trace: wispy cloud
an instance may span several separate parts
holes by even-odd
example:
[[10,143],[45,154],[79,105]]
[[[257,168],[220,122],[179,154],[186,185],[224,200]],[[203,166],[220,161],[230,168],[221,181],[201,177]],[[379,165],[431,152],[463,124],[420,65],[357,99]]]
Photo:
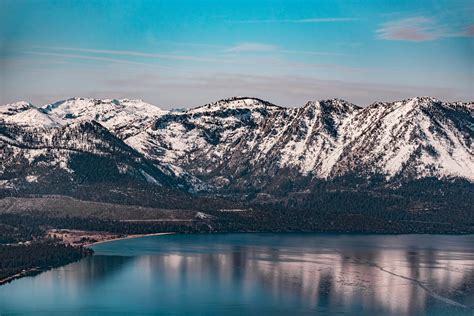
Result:
[[348,56],[351,54],[339,53],[328,52],[310,51],[291,50],[287,50],[283,49],[282,50],[278,50],[279,52],[287,54],[293,54],[312,55],[318,55],[337,56]]
[[297,23],[325,23],[344,22],[353,22],[361,20],[359,18],[347,17],[330,17],[328,18],[310,18],[304,19],[288,20],[288,22]]
[[[68,47],[39,47],[37,48],[48,49],[58,51],[69,51],[77,53],[101,54],[106,55],[111,55],[129,57],[139,57],[159,59],[186,61],[213,62],[221,62],[225,60],[213,58],[196,56],[187,55],[171,54],[149,53],[136,51],[122,50],[115,50],[93,49],[74,48]],[[89,55],[79,55],[85,58]],[[93,58],[95,56],[89,56]],[[102,58],[101,56],[96,58]]]
[[156,46],[166,45],[177,46],[191,47],[212,48],[219,48],[223,45],[205,43],[191,42],[183,42],[164,40],[159,39],[151,32],[147,32],[144,37],[146,42]]
[[[31,51],[27,51],[23,53],[41,56],[71,58],[89,60],[107,62],[124,64],[135,65],[146,66],[150,66],[150,64],[149,63],[145,63],[127,60],[121,59],[111,58],[105,57],[91,56],[78,54],[62,53],[41,52]],[[168,68],[169,67],[159,66],[164,68]]]
[[[338,71],[347,72],[361,71],[361,68],[355,68],[342,65],[332,64],[322,64],[297,62],[289,60],[286,58],[280,58],[279,54],[298,54],[325,55],[330,53],[306,51],[284,50],[275,45],[260,43],[241,43],[221,51],[224,53],[215,57],[199,57],[184,55],[160,54],[148,53],[136,51],[101,49],[89,49],[61,47],[44,47],[38,46],[34,48],[38,50],[23,51],[23,53],[40,56],[59,58],[71,61],[75,59],[95,61],[109,63],[125,64],[146,67],[150,66],[168,70],[173,69],[173,65],[160,63],[162,59],[166,60],[187,61],[191,62],[186,69],[190,70],[195,68],[192,66],[207,62],[216,66],[216,68],[224,69],[222,65],[246,67],[250,70],[255,66],[276,68],[283,69],[330,69]],[[238,56],[239,53],[246,53],[248,52],[261,52],[267,53],[262,57],[258,57]]]
[[277,45],[262,43],[258,43],[246,42],[244,43],[240,43],[233,46],[224,50],[226,52],[236,53],[247,52],[268,52],[286,54],[316,55],[341,56],[348,56],[348,54],[327,52],[311,51],[293,50],[283,49]]
[[213,44],[205,43],[185,42],[165,41],[160,41],[162,40],[156,42],[159,44],[161,43],[166,44],[168,44],[178,46],[196,47],[213,48],[222,48],[223,45]]
[[[104,55],[108,56],[141,57],[155,59],[159,59],[185,61],[208,62],[213,63],[230,63],[228,64],[242,63],[242,61],[236,61],[223,57],[216,58],[210,57],[170,54],[150,53],[136,51],[120,50],[88,49],[64,47],[43,47],[39,46],[38,48],[51,50],[55,52],[28,52],[39,55],[60,56],[93,60],[146,65],[146,62],[138,62],[125,59],[121,59],[106,57],[91,55],[85,55],[80,53]],[[288,54],[319,55],[326,55],[347,56],[347,54],[326,52],[309,51],[289,50],[281,49],[276,45],[261,43],[244,42],[235,45],[224,50],[224,52],[236,53],[249,52],[268,52]],[[57,53],[62,51],[73,52],[71,53]]]
[[413,41],[417,42],[434,40],[443,36],[443,30],[435,24],[433,20],[425,17],[414,17],[385,23],[382,27],[377,30],[379,37],[386,40],[392,40]]
[[227,49],[226,48],[226,52],[232,52],[236,53],[245,52],[266,52],[275,51],[279,48],[277,46],[268,44],[258,43],[251,43],[247,42],[249,43],[241,43]]
[[433,19],[422,16],[416,16],[418,17],[413,17],[389,22],[382,25],[377,31],[378,37],[385,40],[406,41],[418,42],[431,41],[443,38],[454,37],[469,37],[473,36],[474,30],[474,25],[469,26],[463,31],[455,31],[451,29],[446,25],[440,24]]
[[347,17],[315,17],[313,18],[290,19],[273,19],[251,20],[246,20],[232,21],[238,23],[329,23],[348,22],[352,22],[359,21],[361,18]]

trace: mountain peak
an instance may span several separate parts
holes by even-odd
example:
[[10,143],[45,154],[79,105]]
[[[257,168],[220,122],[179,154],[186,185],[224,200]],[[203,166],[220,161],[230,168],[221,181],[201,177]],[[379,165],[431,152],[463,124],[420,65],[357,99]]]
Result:
[[43,109],[48,113],[67,120],[79,118],[94,119],[100,121],[106,121],[119,116],[134,116],[147,117],[157,115],[161,115],[167,112],[155,106],[142,101],[143,100],[125,99],[99,99],[76,97],[49,104],[44,106]]
[[355,110],[361,109],[360,107],[345,100],[337,98],[328,99],[317,101],[309,101],[305,104],[303,108],[317,108],[324,112],[330,112],[334,111],[343,112],[352,112]]
[[0,105],[0,113],[8,115],[13,115],[20,112],[27,110],[34,107],[35,106],[30,103],[25,101],[18,101],[20,102],[9,103],[11,104]]
[[269,102],[258,98],[252,97],[246,97],[239,96],[223,99],[188,110],[192,113],[205,112],[213,112],[222,110],[233,109],[246,109],[269,108],[273,108],[277,109],[282,108]]
[[435,104],[439,104],[443,103],[439,100],[435,98],[427,96],[424,96],[420,97],[416,97],[410,98],[402,101],[401,100],[402,104],[410,105],[414,107],[425,107],[430,106]]
[[407,99],[407,101],[420,102],[420,103],[435,102],[442,102],[438,99],[430,96],[416,96],[418,97],[414,97]]
[[434,105],[446,104],[445,103],[435,98],[427,96],[420,97],[414,97],[402,100],[391,102],[374,102],[366,108],[385,108],[391,111],[398,109],[402,109],[409,110],[420,108],[428,108]]

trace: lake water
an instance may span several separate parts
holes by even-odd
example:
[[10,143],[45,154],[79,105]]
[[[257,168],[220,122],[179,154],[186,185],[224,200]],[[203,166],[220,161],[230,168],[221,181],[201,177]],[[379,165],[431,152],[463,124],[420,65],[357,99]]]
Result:
[[371,315],[474,315],[474,236],[408,235],[395,236],[385,235],[259,234],[218,234],[214,235],[170,235],[117,241],[94,246],[97,255],[32,277],[26,277],[0,287],[0,315],[143,315],[193,314],[204,315]]

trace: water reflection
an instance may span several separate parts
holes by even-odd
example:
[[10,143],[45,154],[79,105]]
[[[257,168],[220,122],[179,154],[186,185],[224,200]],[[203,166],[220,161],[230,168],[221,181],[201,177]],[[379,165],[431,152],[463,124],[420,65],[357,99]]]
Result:
[[[301,313],[318,312],[322,314],[346,313],[361,315],[472,315],[474,304],[474,237],[418,236],[356,236],[282,235],[219,235],[215,236],[176,236],[151,238],[104,244],[96,249],[99,255],[35,277],[22,279],[0,288],[0,313],[33,311],[18,302],[27,287],[34,298],[53,294],[55,302],[35,302],[44,310],[56,311],[61,309],[88,312],[100,310],[112,311],[117,309],[131,313],[163,312],[216,314]],[[63,299],[59,305],[57,299]]]

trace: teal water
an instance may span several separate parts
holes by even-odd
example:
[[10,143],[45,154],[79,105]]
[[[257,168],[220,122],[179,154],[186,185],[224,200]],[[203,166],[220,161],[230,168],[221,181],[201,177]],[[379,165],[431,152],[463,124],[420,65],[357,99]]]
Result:
[[219,234],[215,235],[170,235],[117,241],[94,246],[97,255],[32,277],[26,277],[0,287],[0,315],[248,315],[474,315],[474,236],[408,235],[393,236],[382,235],[261,234]]

